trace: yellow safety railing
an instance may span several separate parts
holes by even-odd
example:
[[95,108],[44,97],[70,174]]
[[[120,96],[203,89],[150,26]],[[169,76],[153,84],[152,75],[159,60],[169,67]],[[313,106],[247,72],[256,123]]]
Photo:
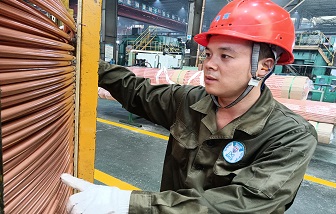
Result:
[[[319,31],[317,31],[314,35],[310,32],[304,32],[300,33],[296,40],[296,45],[301,46],[319,46],[318,50],[321,55],[327,63],[329,65],[333,65],[336,52],[331,48],[331,42],[327,36],[323,33]],[[325,52],[326,50],[327,54],[326,56]],[[315,38],[313,37],[315,34]]]

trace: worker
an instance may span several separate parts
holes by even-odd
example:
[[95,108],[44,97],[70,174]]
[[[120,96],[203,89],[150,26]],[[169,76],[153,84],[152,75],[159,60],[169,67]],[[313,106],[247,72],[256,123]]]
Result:
[[160,192],[118,190],[118,188],[92,184],[64,173],[61,177],[64,183],[82,191],[71,196],[68,203],[69,213],[130,213],[134,214],[153,213],[185,214],[196,213],[284,213],[293,202],[317,144],[317,135],[315,129],[304,119],[275,100],[264,80],[271,74],[276,64],[280,65],[292,63],[294,59],[292,52],[294,41],[294,27],[288,12],[269,0],[235,0],[225,5],[214,19],[208,31],[194,36],[194,40],[206,48],[206,58],[204,62],[204,86],[198,86],[171,84],[151,85],[148,79],[137,77],[125,67],[109,64],[101,61],[99,68],[99,86],[105,89],[129,111],[164,127],[170,131],[163,169]]

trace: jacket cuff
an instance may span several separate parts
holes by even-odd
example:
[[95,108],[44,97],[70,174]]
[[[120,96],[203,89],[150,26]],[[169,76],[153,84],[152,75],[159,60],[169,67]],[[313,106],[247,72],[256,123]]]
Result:
[[142,191],[137,191],[133,190],[131,194],[129,208],[129,214],[147,214],[151,213],[151,194],[150,192]]

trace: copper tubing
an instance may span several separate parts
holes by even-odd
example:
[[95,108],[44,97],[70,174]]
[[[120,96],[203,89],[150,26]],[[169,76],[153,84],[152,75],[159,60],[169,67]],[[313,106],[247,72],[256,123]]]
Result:
[[52,59],[61,60],[65,60],[70,61],[75,59],[75,57],[71,55],[70,56],[70,52],[63,51],[62,53],[61,51],[57,52],[52,50],[44,49],[26,48],[9,46],[0,44],[0,57],[8,58],[25,59],[39,59],[54,60]]
[[[74,111],[75,107],[74,92],[74,82],[75,68],[72,64],[75,58],[72,52],[76,49],[72,43],[77,25],[59,0],[0,0],[0,88],[1,122],[4,178],[5,213],[65,213],[65,203],[72,190],[60,182],[60,174],[64,172],[73,173],[74,129]],[[48,16],[52,15],[62,22],[64,28],[62,29],[44,14],[45,11],[49,12]]]
[[72,95],[75,92],[65,89],[48,96],[32,101],[10,108],[2,110],[1,119],[2,122],[6,122],[23,116],[29,114],[33,113],[42,109],[50,105],[54,104],[63,100]]
[[74,51],[74,47],[68,44],[58,41],[27,33],[22,32],[8,28],[4,27],[0,27],[0,36],[1,40],[0,41],[11,42],[16,43],[14,42],[20,41],[20,43],[26,45],[30,45],[33,47],[37,47],[50,48],[60,50]]
[[47,69],[55,67],[61,67],[70,66],[72,63],[69,61],[58,61],[54,60],[50,61],[44,60],[27,60],[23,59],[19,60],[14,59],[0,58],[0,73],[2,69],[5,70],[15,67],[18,69],[25,69],[34,68]]
[[[64,166],[69,163],[65,161],[61,161],[59,166],[54,170],[52,171],[56,171],[52,174],[52,178],[51,178],[48,183],[44,183],[44,181],[43,181],[40,189],[34,189],[30,191],[28,195],[32,195],[34,197],[26,197],[28,196],[24,194],[25,200],[21,202],[22,206],[18,209],[17,213],[41,213],[42,210],[45,209],[47,203],[53,196],[51,191],[53,191],[56,186],[60,184],[60,173],[58,172],[62,172],[65,168]],[[16,212],[15,209],[14,212]]]
[[43,88],[27,92],[15,95],[2,98],[0,101],[2,108],[3,109],[7,108],[11,106],[18,105],[25,102],[35,99],[39,98],[46,95],[62,89],[68,86],[74,82],[72,79],[62,82],[47,87],[43,87]]
[[70,189],[66,186],[63,184],[59,183],[59,188],[60,188],[56,197],[55,196],[56,201],[51,202],[47,208],[46,208],[44,213],[51,213],[66,214],[66,210],[65,209],[66,205],[65,203],[67,198],[69,198],[70,194]]
[[[61,145],[63,140],[65,143],[66,135],[59,135],[60,138],[55,141],[50,140],[45,143],[48,144],[44,147],[48,147],[45,152],[39,155],[36,153],[41,150],[35,150],[34,155],[29,156],[27,160],[29,160],[30,165],[24,165],[24,170],[15,175],[14,174],[10,175],[6,175],[5,184],[4,188],[5,188],[5,196],[8,202],[16,193],[15,188],[21,189],[20,186],[25,180],[35,176],[40,170],[45,171],[47,167],[51,165],[47,160],[52,159],[58,158],[59,154],[57,151],[59,149],[62,154],[67,155],[67,147]],[[19,168],[23,168],[23,167],[19,166]],[[62,131],[65,133],[65,130]],[[39,147],[43,149],[43,147]]]
[[39,70],[34,70],[20,71],[20,70],[9,72],[0,72],[0,79],[2,80],[0,84],[1,85],[28,81],[40,79],[57,76],[60,75],[69,73],[74,71],[76,67],[72,66],[67,66],[65,67],[61,67],[49,69]]
[[44,120],[43,120],[32,125],[13,134],[6,137],[3,137],[2,140],[3,150],[5,150],[12,145],[14,145],[20,141],[33,135],[37,132],[54,122],[58,119],[64,114],[68,111],[70,110],[70,106],[67,107],[69,108],[63,109],[55,114],[52,115]]
[[4,2],[25,12],[29,13],[33,16],[35,16],[47,23],[48,23],[53,26],[55,23],[42,13],[35,8],[29,4],[26,3],[26,2],[15,0],[1,0]]
[[0,88],[2,92],[2,97],[5,97],[13,95],[19,94],[30,91],[39,89],[53,85],[61,82],[65,82],[71,79],[74,81],[74,78],[73,73],[69,73],[64,75],[47,78],[41,80],[37,80],[11,84],[0,86]]
[[21,209],[28,207],[32,208],[37,202],[42,201],[41,198],[45,200],[49,197],[44,193],[50,194],[49,189],[57,183],[61,181],[59,180],[60,172],[62,172],[67,164],[68,164],[68,160],[62,158],[58,165],[50,164],[46,171],[40,172],[42,173],[38,176],[44,179],[34,179],[30,182],[26,184],[25,188],[21,190],[16,191],[21,194],[16,194],[11,203],[7,203],[5,196],[5,213],[34,213],[32,212],[25,212]]
[[321,123],[332,124],[336,124],[336,107],[335,103],[322,102],[309,100],[299,100],[280,98],[274,98],[278,101],[290,109],[294,112],[300,115],[304,118],[309,121],[315,121]]
[[[37,169],[41,169],[43,172],[50,164],[45,165],[48,161],[46,160],[53,160],[61,154],[68,155],[68,149],[65,142],[68,142],[69,139],[67,139],[66,130],[67,127],[63,125],[63,127],[59,129],[55,136],[48,139],[44,144],[40,145],[39,149],[34,151],[33,154],[28,157],[26,162],[19,162],[17,169],[22,169],[22,171],[17,171],[16,169],[10,173],[7,173],[4,178],[5,182],[4,186],[6,190],[5,192],[5,196],[8,199],[15,195],[13,189],[23,183],[24,183],[24,179],[21,178],[27,178],[37,171]],[[55,152],[58,150],[62,151],[62,153]]]
[[39,6],[45,10],[50,13],[52,13],[54,12],[56,18],[57,18],[69,27],[70,27],[72,31],[76,32],[76,26],[72,23],[74,23],[74,20],[70,18],[70,17],[66,11],[64,11],[62,7],[61,8],[59,4],[57,4],[57,0],[50,0],[52,1],[46,0],[45,1],[29,0],[33,3]]
[[[46,205],[43,210],[40,210],[39,213],[61,213],[59,212],[54,212],[56,211],[60,203],[59,198],[59,193],[62,192],[65,187],[58,182],[55,187],[55,190],[52,195],[51,200],[49,200],[46,204]],[[67,194],[62,193],[65,195]]]
[[[73,143],[73,138],[64,138],[68,133],[69,127],[68,126],[64,128],[58,127],[57,133],[54,133],[54,136],[51,136],[44,141],[43,140],[43,144],[39,144],[31,145],[23,154],[26,156],[24,160],[20,160],[21,155],[16,157],[19,157],[15,159],[15,164],[13,164],[11,160],[6,167],[7,168],[5,176],[5,187],[11,188],[5,193],[8,194],[12,191],[10,189],[18,183],[25,182],[21,180],[17,180],[17,177],[23,173],[25,176],[35,170],[31,165],[36,164],[41,164],[45,162],[49,159],[49,162],[56,159],[51,159],[52,151],[56,148],[61,147],[61,143]],[[70,150],[66,147],[67,151],[62,153],[64,155],[71,156]],[[71,116],[70,119],[74,119]],[[59,153],[55,155],[60,155]]]
[[56,27],[56,24],[51,25],[51,24],[35,16],[33,16],[25,11],[19,9],[4,3],[0,0],[0,6],[1,10],[0,11],[0,15],[2,15],[10,18],[14,20],[26,23],[32,26],[42,30],[47,31],[47,32],[60,37],[60,38],[64,38],[69,41],[71,40],[70,36],[60,29]]
[[[48,170],[44,168],[51,166],[55,166],[60,165],[60,161],[63,159],[69,160],[70,154],[67,147],[63,147],[68,143],[73,143],[73,141],[68,138],[70,137],[66,134],[68,127],[63,127],[59,129],[59,132],[55,134],[55,137],[50,138],[43,144],[38,148],[27,158],[25,162],[20,162],[20,164],[12,170],[11,169],[12,174],[6,174],[4,179],[6,184],[5,189],[5,198],[6,202],[8,202],[15,198],[19,192],[23,190],[27,183],[35,178],[28,177],[37,172],[40,173],[44,171],[48,173],[53,173]],[[58,160],[57,164],[52,162],[54,160]],[[19,172],[18,169],[23,169]],[[66,166],[67,169],[70,166]]]
[[39,36],[44,37],[55,40],[61,41],[62,40],[58,37],[46,32],[31,26],[24,24],[8,18],[0,15],[0,26],[6,27],[23,32],[36,35]]
[[5,167],[6,165],[9,161],[13,162],[14,159],[19,155],[29,148],[35,147],[39,145],[41,141],[42,142],[54,135],[59,127],[61,126],[65,119],[69,117],[69,114],[64,114],[61,118],[52,124],[48,126],[34,135],[27,138],[22,142],[13,147],[11,147],[3,152],[3,158],[4,168],[6,171]]
[[[63,147],[64,143],[68,142],[68,140],[62,140],[62,142],[54,141],[57,139],[50,139],[50,142],[46,142],[47,145],[53,142],[57,142],[56,147],[53,145],[49,145],[49,150],[47,146],[42,145],[42,149],[36,151],[39,153],[34,154],[36,160],[43,159],[40,157],[44,157],[42,151],[44,151],[50,155],[55,152],[59,155],[58,159],[60,163],[56,166],[47,156],[48,160],[44,159],[48,166],[48,169],[41,172],[46,176],[39,176],[45,178],[51,175],[56,175],[56,179],[59,183],[59,178],[60,172],[64,172],[67,167],[68,169],[69,161],[69,156],[59,152],[54,151],[60,149],[57,147]],[[29,179],[24,182],[25,183],[29,182],[29,186],[26,185],[25,188],[21,188],[17,189],[21,192],[17,191],[12,198],[13,200],[11,204],[18,204],[24,201],[25,203],[22,204],[22,206],[32,205],[31,199],[35,196],[41,197],[40,191],[44,188],[42,187],[51,183],[45,181],[41,182],[41,179],[33,179],[31,180]],[[61,137],[63,133],[59,132],[56,136]],[[19,213],[32,213],[30,212],[16,212]],[[20,168],[25,169],[27,167],[20,166]],[[62,169],[61,171],[57,170],[57,167]],[[5,197],[5,201],[9,201],[9,199]],[[67,129],[64,126],[61,130]],[[35,170],[40,171],[39,168]],[[20,197],[16,197],[20,194]],[[41,200],[35,200],[36,202]],[[34,191],[35,193],[30,192]],[[34,182],[37,180],[38,182]],[[27,199],[27,195],[29,196]]]
[[38,192],[35,189],[31,192],[35,192],[37,193],[33,194],[36,198],[26,198],[30,200],[27,202],[32,204],[30,204],[28,205],[25,200],[22,207],[19,211],[19,213],[41,213],[46,207],[46,206],[52,197],[55,197],[56,193],[55,191],[57,186],[60,185],[60,178],[59,180],[61,173],[59,172],[63,172],[68,164],[69,164],[69,158],[66,159],[62,157],[61,165],[54,170],[55,172],[51,181],[48,185],[45,185],[43,189],[42,187],[40,192]]
[[70,20],[74,23],[75,23],[75,21],[73,17],[74,16],[71,16],[67,9],[64,7],[64,5],[63,1],[59,0],[57,0],[51,1],[53,0],[49,1],[51,0],[48,1],[57,5],[59,9],[61,9]]
[[71,96],[61,102],[57,103],[53,105],[43,109],[35,113],[27,115],[16,120],[12,122],[5,123],[2,127],[2,137],[13,134],[18,131],[22,129],[24,129],[46,118],[51,116],[53,114],[57,114],[57,112],[70,105],[74,105],[74,96]]
[[54,4],[55,6],[56,7],[61,10],[62,10],[69,19],[70,20],[74,23],[75,23],[75,20],[74,19],[67,10],[64,6],[64,5],[63,1],[59,0],[48,0],[48,2]]

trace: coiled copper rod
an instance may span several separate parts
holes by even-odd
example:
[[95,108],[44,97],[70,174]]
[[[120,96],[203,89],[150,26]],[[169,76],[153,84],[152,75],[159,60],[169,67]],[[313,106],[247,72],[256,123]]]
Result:
[[75,59],[76,58],[69,53],[71,52],[63,51],[57,51],[45,49],[30,48],[16,47],[5,45],[1,45],[0,43],[0,57],[8,58],[25,59],[39,59],[54,60],[52,59],[70,61]]
[[54,114],[58,114],[56,113],[69,105],[73,104],[74,97],[72,96],[71,96],[61,102],[55,104],[47,107],[38,112],[21,117],[14,121],[6,123],[2,126],[2,136],[4,137],[8,135],[10,135],[22,129],[24,129]]
[[[74,161],[73,153],[74,149],[75,72],[74,61],[76,23],[60,0],[0,0],[0,104],[1,108],[0,127],[2,134],[2,139],[4,187],[4,193],[5,213],[37,213],[60,214],[65,213],[65,204],[72,190],[60,182],[60,174],[64,172],[73,173]],[[50,17],[56,17],[56,21],[51,20]]]
[[56,17],[65,24],[69,27],[70,27],[72,31],[76,32],[76,27],[73,23],[74,21],[72,17],[65,11],[63,9],[58,3],[57,5],[57,0],[50,1],[48,0],[42,1],[32,0],[30,1],[39,6],[45,10],[50,13],[54,12],[55,16]]
[[40,19],[39,17],[33,16],[27,12],[19,9],[15,7],[11,6],[0,1],[0,9],[1,7],[0,14],[2,15],[10,18],[14,20],[23,22],[28,24],[39,29],[46,31],[50,33],[66,39],[70,41],[71,37],[63,31],[60,29],[56,27],[55,23],[53,23],[54,27],[49,23],[48,23],[44,20]]
[[45,87],[53,85],[58,83],[67,81],[70,79],[72,79],[74,83],[74,77],[72,73],[71,73],[63,75],[47,78],[40,80],[29,81],[21,83],[10,84],[2,86],[0,88],[2,91],[2,96],[5,97],[13,95],[19,94],[30,91],[44,88]]
[[11,96],[5,97],[1,99],[1,105],[3,109],[29,101],[49,94],[54,93],[54,91],[57,91],[66,87],[75,81],[72,80],[70,79],[64,82],[57,83],[53,85],[44,87],[40,89],[18,94]]
[[29,137],[37,132],[42,129],[54,122],[58,119],[64,114],[71,109],[69,105],[66,109],[63,109],[55,114],[52,115],[44,120],[43,120],[17,132],[16,133],[3,138],[2,140],[3,146],[3,150],[5,150],[12,145],[13,145],[20,141],[21,140]]
[[64,50],[73,51],[74,47],[68,44],[58,41],[31,34],[26,33],[11,29],[10,28],[0,27],[0,36],[1,40],[0,41],[15,42],[20,41],[20,43],[26,45],[30,45],[33,47],[38,47],[51,48],[60,50]]
[[2,84],[0,82],[0,85],[8,84],[21,82],[35,80],[40,79],[57,76],[59,75],[66,74],[72,72],[74,72],[75,68],[74,66],[68,66],[64,67],[60,67],[49,69],[39,70],[33,69],[35,70],[30,70],[22,71],[13,69],[11,72],[6,72],[0,73],[0,79],[2,80]]
[[6,17],[0,15],[0,26],[6,27],[9,28],[23,32],[27,33],[32,34],[43,37],[60,41],[62,40],[58,37],[44,31],[28,25],[16,21]]

